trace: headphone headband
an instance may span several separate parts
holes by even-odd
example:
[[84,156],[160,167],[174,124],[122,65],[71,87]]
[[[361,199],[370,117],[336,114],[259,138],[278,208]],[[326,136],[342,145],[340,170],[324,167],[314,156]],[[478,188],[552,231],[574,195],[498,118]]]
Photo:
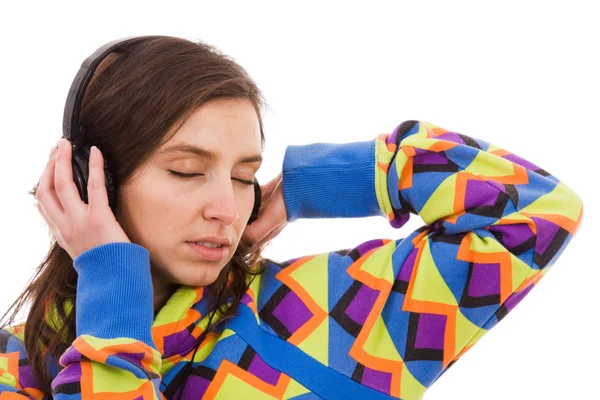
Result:
[[118,48],[134,40],[146,36],[131,36],[112,41],[102,46],[84,60],[70,87],[65,106],[63,118],[63,136],[74,144],[79,149],[85,140],[82,134],[82,131],[79,119],[81,105],[86,89],[94,74],[99,64],[105,59],[108,54],[118,51]]

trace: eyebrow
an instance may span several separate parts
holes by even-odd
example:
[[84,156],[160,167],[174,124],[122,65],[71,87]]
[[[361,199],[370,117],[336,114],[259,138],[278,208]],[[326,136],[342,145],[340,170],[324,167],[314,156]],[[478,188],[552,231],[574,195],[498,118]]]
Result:
[[[216,155],[209,151],[205,149],[191,145],[187,144],[178,144],[167,148],[160,152],[161,154],[170,153],[191,153],[200,157],[212,159],[217,159]],[[263,157],[259,154],[247,156],[241,158],[236,162],[242,163],[263,162]]]

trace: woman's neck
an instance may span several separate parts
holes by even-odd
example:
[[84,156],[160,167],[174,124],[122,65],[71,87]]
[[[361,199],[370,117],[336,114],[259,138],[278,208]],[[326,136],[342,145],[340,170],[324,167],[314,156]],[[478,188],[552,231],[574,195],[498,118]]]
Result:
[[157,274],[152,274],[153,294],[153,300],[154,316],[156,316],[160,310],[177,289],[179,285],[172,283],[165,283],[165,279],[161,277],[157,276]]

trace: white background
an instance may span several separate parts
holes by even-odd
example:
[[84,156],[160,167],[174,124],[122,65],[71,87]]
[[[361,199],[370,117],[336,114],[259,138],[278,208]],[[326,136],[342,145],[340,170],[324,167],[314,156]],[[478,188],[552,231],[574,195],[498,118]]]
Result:
[[[598,225],[596,172],[598,133],[600,27],[590,2],[559,2],[504,1],[493,4],[473,1],[390,3],[304,2],[188,2],[25,2],[0,6],[0,84],[2,143],[0,150],[1,213],[0,310],[4,311],[22,289],[48,249],[48,231],[27,193],[38,181],[50,150],[60,137],[64,102],[72,80],[84,58],[106,42],[130,35],[159,34],[198,39],[214,44],[247,69],[265,93],[270,109],[266,116],[266,159],[257,177],[265,183],[279,172],[287,144],[363,141],[392,130],[405,119],[419,119],[502,146],[541,166],[562,180],[582,197],[586,208],[583,227],[551,271],[522,303],[432,386],[425,399],[600,399],[596,382],[600,358],[598,332],[593,330],[598,314],[598,246],[593,227]],[[370,239],[404,237],[422,224],[415,216],[403,229],[393,230],[384,218],[299,220],[289,225],[272,243],[264,255],[279,260],[349,247]]]

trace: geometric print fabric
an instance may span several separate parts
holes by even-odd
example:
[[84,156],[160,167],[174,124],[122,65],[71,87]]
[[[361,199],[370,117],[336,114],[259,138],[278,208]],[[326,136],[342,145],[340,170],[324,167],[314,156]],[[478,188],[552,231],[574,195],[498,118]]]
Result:
[[[569,188],[545,170],[497,146],[420,121],[406,121],[389,134],[381,134],[374,140],[375,164],[375,189],[380,210],[392,227],[401,228],[413,214],[420,216],[426,225],[402,239],[374,239],[352,248],[296,258],[283,262],[265,260],[266,271],[253,281],[240,306],[251,310],[264,335],[275,336],[292,345],[322,365],[379,394],[407,400],[421,398],[424,392],[488,331],[504,318],[533,288],[557,260],[580,226],[583,210],[582,202]],[[55,398],[77,398],[79,393],[90,393],[89,379],[109,372],[104,365],[130,371],[130,377],[118,392],[107,385],[104,394],[126,398],[171,398],[183,389],[184,398],[226,398],[243,393],[248,398],[316,398],[319,387],[302,386],[303,376],[312,372],[273,368],[260,353],[225,325],[222,335],[206,338],[198,350],[185,388],[173,384],[182,373],[205,320],[205,301],[202,288],[181,290],[180,319],[152,326],[159,351],[124,339],[103,341],[81,337],[63,358],[72,363],[58,374]],[[22,379],[12,387],[18,393],[35,393],[35,384],[28,389],[28,373],[15,363],[15,336],[0,335],[0,354],[0,388],[14,376]]]

